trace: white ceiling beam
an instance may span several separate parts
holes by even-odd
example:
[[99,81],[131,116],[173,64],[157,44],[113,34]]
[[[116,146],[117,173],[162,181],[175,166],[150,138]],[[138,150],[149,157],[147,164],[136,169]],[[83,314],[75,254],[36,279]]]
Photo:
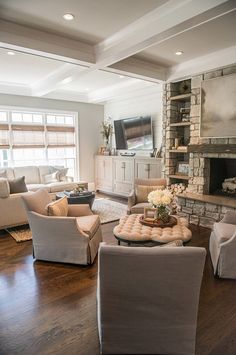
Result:
[[163,67],[153,62],[151,62],[147,60],[140,59],[133,56],[134,57],[127,58],[106,68],[106,70],[119,74],[121,74],[140,79],[150,81],[157,82],[161,82],[166,80],[166,68]]
[[150,12],[113,35],[109,37],[95,46],[96,62],[96,66],[109,66],[144,50],[149,47],[167,40],[182,33],[225,14],[235,9],[235,0],[175,0],[170,1]]
[[[69,82],[70,82],[78,78],[87,74],[92,70],[89,69],[84,67],[73,65],[69,63],[63,63],[60,67],[55,70],[48,75],[44,77],[40,80],[36,82],[31,85],[32,95],[35,96],[44,96],[48,94],[48,93],[57,89],[61,88]],[[69,80],[66,82],[62,82],[67,79]]]
[[216,68],[219,68],[231,65],[236,63],[236,46],[232,46],[227,48],[196,58],[174,66],[168,70],[167,77],[167,81],[173,81],[185,78],[192,77],[190,76],[201,74],[201,73],[213,70]]
[[9,49],[22,51],[26,53],[33,54],[58,60],[66,61],[71,63],[83,65],[91,64],[95,63],[94,49],[93,46],[77,40],[46,32],[0,19],[0,47]]

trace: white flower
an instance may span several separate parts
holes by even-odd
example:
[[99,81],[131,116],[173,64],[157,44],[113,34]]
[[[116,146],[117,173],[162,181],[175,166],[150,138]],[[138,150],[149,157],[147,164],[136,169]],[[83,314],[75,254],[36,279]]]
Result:
[[169,205],[172,201],[173,200],[173,196],[170,190],[166,189],[162,190],[157,189],[159,190],[155,190],[149,193],[148,198],[148,202],[155,206],[165,206]]

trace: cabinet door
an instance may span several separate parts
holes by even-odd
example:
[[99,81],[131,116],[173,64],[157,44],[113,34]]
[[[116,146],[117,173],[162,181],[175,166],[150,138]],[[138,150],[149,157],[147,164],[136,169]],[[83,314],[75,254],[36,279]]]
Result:
[[108,157],[97,157],[96,160],[96,187],[99,191],[99,189],[106,191],[111,191],[112,189],[112,159]]
[[138,178],[144,179],[157,178],[161,178],[162,174],[162,172],[161,159],[155,160],[151,160],[147,159],[145,160],[137,160],[135,164],[135,176]]
[[133,187],[134,173],[134,161],[133,159],[129,161],[130,160],[115,159],[114,162],[114,182],[113,191],[116,193],[126,196],[130,193]]

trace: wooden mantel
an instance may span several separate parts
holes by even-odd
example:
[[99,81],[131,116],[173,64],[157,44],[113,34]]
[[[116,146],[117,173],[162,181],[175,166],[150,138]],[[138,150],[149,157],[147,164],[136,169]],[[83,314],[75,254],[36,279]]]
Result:
[[199,145],[189,145],[188,148],[188,152],[193,153],[235,153],[236,155],[236,144],[203,144]]

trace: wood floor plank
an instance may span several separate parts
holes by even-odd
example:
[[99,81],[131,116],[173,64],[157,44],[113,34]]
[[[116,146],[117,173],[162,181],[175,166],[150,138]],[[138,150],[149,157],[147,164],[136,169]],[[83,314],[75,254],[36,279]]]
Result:
[[[52,354],[99,355],[99,347],[96,314],[96,293],[97,261],[90,267],[65,264],[36,261],[32,258],[32,242],[16,243],[7,233],[0,231],[0,355],[29,354]],[[236,280],[225,280],[214,278],[210,257],[208,251],[200,297],[197,334],[196,355],[236,355]],[[193,237],[188,245],[208,248],[210,230],[195,226],[191,226]],[[113,222],[102,225],[104,240],[108,243],[117,244],[112,231],[117,222]]]

